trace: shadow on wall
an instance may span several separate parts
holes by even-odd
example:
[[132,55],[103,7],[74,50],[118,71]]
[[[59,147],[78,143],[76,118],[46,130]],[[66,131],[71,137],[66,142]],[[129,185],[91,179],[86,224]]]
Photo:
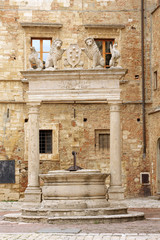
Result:
[[142,185],[140,191],[140,195],[144,197],[146,197],[151,196],[151,192],[150,185]]

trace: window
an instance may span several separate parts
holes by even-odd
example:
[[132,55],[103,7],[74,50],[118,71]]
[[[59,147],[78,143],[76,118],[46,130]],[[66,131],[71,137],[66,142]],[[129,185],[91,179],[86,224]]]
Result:
[[141,172],[140,175],[140,183],[143,185],[149,185],[150,183],[150,174],[147,172]]
[[113,45],[114,41],[114,39],[95,39],[95,41],[102,55],[105,60],[105,68],[109,68],[109,62],[111,58],[110,45]]
[[109,130],[105,130],[101,129],[103,130],[95,130],[95,144],[96,150],[101,151],[109,151],[110,149],[110,135]]
[[31,41],[31,46],[35,47],[36,52],[37,50],[38,56],[43,62],[43,65],[45,69],[45,65],[46,59],[50,51],[51,45],[52,43],[52,39],[50,38],[45,38],[41,39],[43,38],[39,39],[37,38],[32,38]]
[[40,153],[52,153],[52,130],[40,130],[39,133],[39,147]]
[[99,134],[99,149],[102,150],[109,149],[110,147],[110,135],[106,133],[107,134]]
[[158,86],[157,77],[157,71],[155,71],[154,74],[154,90],[156,90]]

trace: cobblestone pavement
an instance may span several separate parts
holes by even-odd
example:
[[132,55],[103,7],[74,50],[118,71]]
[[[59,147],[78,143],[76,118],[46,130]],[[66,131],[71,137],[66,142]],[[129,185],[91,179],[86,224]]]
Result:
[[1,234],[0,236],[0,240],[49,240],[47,239],[52,240],[160,240],[160,234],[156,235],[158,234],[150,235],[152,234],[145,235],[147,234],[122,234],[124,235],[118,234],[79,234],[75,235],[71,234],[45,234],[32,233],[19,234],[15,233],[17,234]]

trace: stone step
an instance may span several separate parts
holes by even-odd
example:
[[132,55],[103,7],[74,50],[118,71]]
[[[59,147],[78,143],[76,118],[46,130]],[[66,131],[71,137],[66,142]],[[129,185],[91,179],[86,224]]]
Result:
[[30,216],[22,215],[21,213],[15,214],[10,214],[4,215],[4,220],[9,221],[16,222],[20,222],[20,221],[24,222],[35,223],[41,222],[42,223],[47,223],[51,224],[58,223],[100,223],[107,223],[126,222],[130,221],[143,220],[144,218],[144,213],[140,212],[130,212],[127,214],[108,215],[92,216],[63,216],[59,217],[43,216]]
[[153,196],[150,196],[147,198],[155,200],[160,200],[160,193],[157,193],[157,194]]
[[127,214],[127,208],[123,207],[119,207],[115,208],[97,208],[79,209],[45,209],[37,208],[39,209],[33,208],[23,208],[22,210],[22,214],[26,216],[50,216],[54,217],[67,216],[88,216],[107,215],[114,215]]

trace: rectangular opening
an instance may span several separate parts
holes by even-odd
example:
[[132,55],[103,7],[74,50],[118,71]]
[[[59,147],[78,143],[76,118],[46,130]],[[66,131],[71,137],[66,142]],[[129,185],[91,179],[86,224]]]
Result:
[[144,172],[140,173],[140,181],[142,185],[149,185],[150,183],[150,174],[147,172]]
[[50,153],[51,155],[52,151],[52,130],[40,130],[39,133],[39,147],[40,153]]
[[101,129],[97,129],[99,130],[95,130],[95,144],[96,150],[101,151],[108,151],[109,153],[110,147],[110,135],[109,130]]
[[[41,61],[43,62],[43,68],[45,68],[45,64],[46,60],[51,48],[52,40],[51,38],[31,38],[31,46],[35,48],[35,49],[38,54],[38,58],[42,60]],[[32,67],[35,68],[36,68],[36,67],[34,63]]]
[[100,132],[99,137],[99,149],[102,150],[106,150],[104,149],[109,150],[110,146],[110,135],[107,133],[105,133],[101,134]]
[[157,71],[155,71],[154,74],[153,78],[154,77],[153,81],[154,79],[154,89],[155,91],[158,87],[158,82],[157,75]]
[[105,61],[105,68],[109,68],[109,63],[111,58],[110,45],[112,45],[112,47],[114,43],[114,39],[95,39],[95,41],[98,47],[100,52],[101,52],[101,54]]

